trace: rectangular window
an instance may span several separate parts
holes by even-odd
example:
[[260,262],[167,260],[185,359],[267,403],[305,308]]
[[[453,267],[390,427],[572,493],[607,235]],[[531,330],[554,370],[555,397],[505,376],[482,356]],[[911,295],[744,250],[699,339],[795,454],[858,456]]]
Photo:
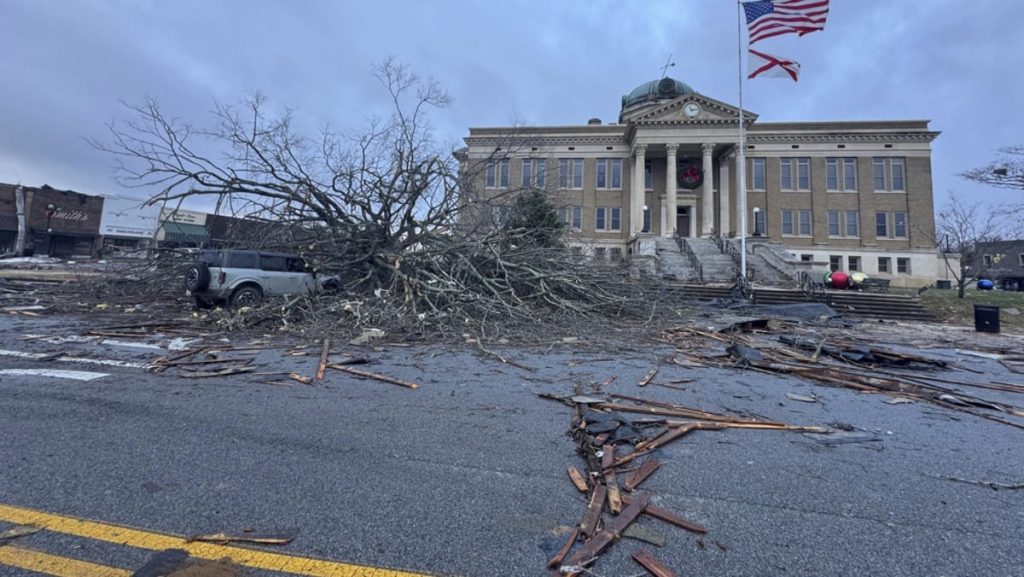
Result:
[[500,161],[499,168],[499,188],[508,188],[510,181],[510,159],[504,159]]
[[617,207],[610,208],[611,218],[611,230],[616,231],[621,230],[621,209]]
[[598,159],[597,164],[596,187],[600,189],[608,188],[607,169],[607,162],[603,159]]
[[878,273],[891,273],[891,257],[878,257]]
[[600,189],[621,189],[622,185],[622,159],[597,159],[597,182],[596,187]]
[[860,263],[860,256],[848,256],[848,272],[857,272],[861,270]]
[[859,211],[846,211],[845,216],[846,232],[846,236],[855,238],[860,236],[859,227]]
[[895,212],[893,215],[894,233],[894,237],[899,238],[908,238],[907,216],[908,216],[906,212]]
[[651,233],[651,224],[652,212],[649,208],[643,211],[643,225],[642,232],[647,233]]
[[753,190],[765,190],[765,166],[766,158],[751,158],[752,172],[751,170],[752,176],[751,182]]
[[812,236],[812,225],[811,210],[801,210],[799,213],[799,234],[802,236]]
[[780,161],[780,186],[781,190],[786,191],[793,190],[792,165],[792,159],[788,158],[782,158]]
[[261,270],[268,271],[284,272],[288,270],[287,258],[283,256],[260,255],[260,266]]
[[522,169],[521,186],[524,188],[534,188],[543,189],[545,186],[545,176],[546,162],[542,159],[522,159]]
[[892,191],[905,191],[905,167],[903,158],[891,158]]
[[889,233],[888,226],[888,214],[880,212],[876,214],[876,238],[888,238]]
[[898,257],[897,260],[897,272],[901,274],[911,274],[910,258],[904,257]]
[[782,210],[782,235],[794,235],[794,216],[793,211],[789,210]]
[[606,207],[597,207],[595,213],[595,229],[599,231],[606,230],[607,223],[606,214]]
[[496,188],[496,163],[493,161],[488,161],[486,169],[486,188]]
[[877,157],[873,159],[873,167],[874,189],[876,191],[883,191],[887,190],[886,185],[886,174],[885,159]]
[[812,262],[813,260],[813,255],[811,254],[801,254],[800,257],[801,262]]
[[797,168],[798,166],[798,190],[803,191],[810,191],[811,188],[810,183],[810,158],[799,158]]
[[582,188],[583,176],[583,158],[577,158],[575,159],[559,159],[559,188]]
[[238,253],[230,253],[228,266],[231,268],[257,268],[257,255],[254,253],[246,253],[240,252]]
[[992,255],[986,254],[984,255],[983,256],[983,264],[984,266],[989,267],[993,265],[993,259]]
[[754,213],[754,229],[753,234],[756,236],[762,236],[766,234],[766,220],[765,211],[762,210]]
[[1019,266],[1024,267],[1024,253],[1022,253],[1018,255],[1019,257]]
[[613,159],[610,161],[611,181],[611,189],[622,189],[622,159]]
[[857,191],[857,167],[856,158],[844,158],[843,163],[844,191]]
[[581,206],[567,206],[559,208],[559,220],[568,228],[578,231],[581,229]]
[[830,255],[829,259],[830,263],[830,269],[832,272],[842,270],[843,266],[843,257],[840,255]]
[[828,232],[829,236],[833,236],[837,237],[840,236],[840,211],[828,211]]
[[839,189],[839,170],[838,159],[834,158],[828,158],[826,162],[826,184],[827,190],[834,191]]
[[650,162],[645,162],[644,186],[646,190],[653,190],[653,173],[652,168]]

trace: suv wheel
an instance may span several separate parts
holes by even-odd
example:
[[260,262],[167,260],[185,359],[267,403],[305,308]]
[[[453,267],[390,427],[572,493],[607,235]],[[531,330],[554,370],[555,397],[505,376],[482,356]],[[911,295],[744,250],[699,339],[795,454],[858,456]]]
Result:
[[262,292],[259,288],[252,286],[243,286],[235,291],[232,295],[230,301],[232,308],[237,309],[244,307],[256,307],[262,302],[263,296]]
[[211,278],[209,267],[204,263],[197,263],[192,265],[186,270],[185,277],[185,285],[186,289],[194,293],[206,289],[209,285]]

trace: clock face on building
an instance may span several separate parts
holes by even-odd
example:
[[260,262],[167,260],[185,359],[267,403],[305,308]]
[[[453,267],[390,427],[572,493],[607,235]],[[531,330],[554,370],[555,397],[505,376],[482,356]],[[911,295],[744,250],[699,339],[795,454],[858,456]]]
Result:
[[699,105],[695,102],[691,102],[686,104],[683,108],[683,113],[689,118],[694,118],[700,113],[701,109]]

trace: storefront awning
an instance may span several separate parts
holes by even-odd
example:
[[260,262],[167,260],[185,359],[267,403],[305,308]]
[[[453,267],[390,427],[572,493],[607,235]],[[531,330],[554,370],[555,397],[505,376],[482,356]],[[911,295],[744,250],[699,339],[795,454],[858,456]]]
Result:
[[208,236],[205,226],[193,224],[169,222],[165,222],[163,226],[165,234],[164,237],[164,242],[172,242],[180,244],[189,244],[200,245],[206,241]]

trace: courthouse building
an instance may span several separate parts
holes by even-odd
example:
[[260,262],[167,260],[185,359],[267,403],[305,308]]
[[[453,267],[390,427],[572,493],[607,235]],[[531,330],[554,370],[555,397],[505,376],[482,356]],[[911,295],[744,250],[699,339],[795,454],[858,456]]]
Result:
[[[642,253],[652,237],[706,237],[716,234],[734,238],[741,234],[737,169],[738,107],[700,94],[681,81],[664,78],[643,84],[623,97],[617,123],[605,123],[593,118],[586,125],[472,128],[459,155],[465,174],[472,178],[471,197],[486,208],[480,213],[499,222],[516,192],[537,187],[549,193],[569,231],[569,243],[603,259]],[[934,280],[939,272],[935,236],[930,145],[937,135],[924,120],[798,122],[766,123],[751,111],[743,111],[746,130],[746,179],[747,235],[781,243],[796,259],[900,281],[893,284],[921,284]]]

